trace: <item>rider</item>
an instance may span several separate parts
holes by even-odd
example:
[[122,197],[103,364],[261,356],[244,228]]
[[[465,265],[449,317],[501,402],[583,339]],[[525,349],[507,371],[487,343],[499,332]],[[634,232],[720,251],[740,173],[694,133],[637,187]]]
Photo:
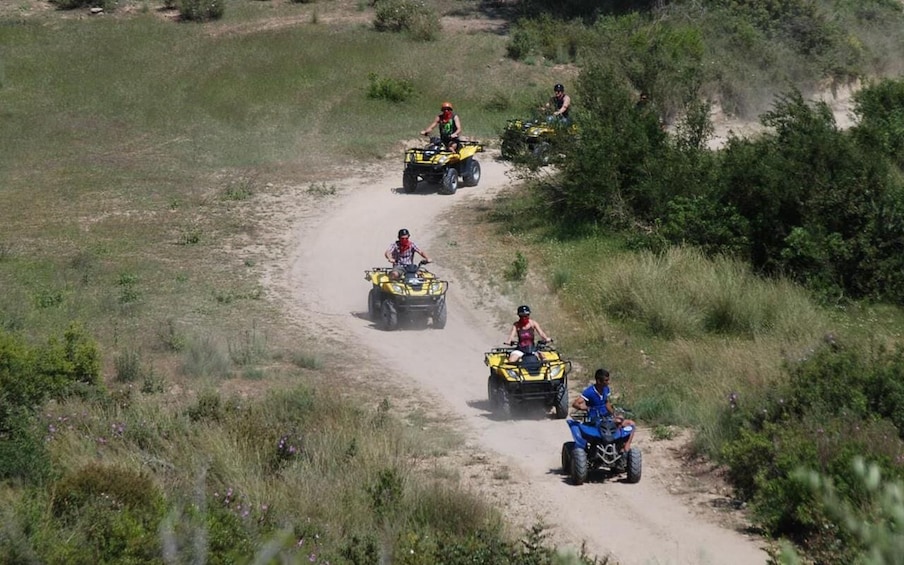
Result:
[[543,357],[541,353],[537,351],[535,337],[538,333],[540,338],[545,341],[550,341],[550,339],[537,322],[530,318],[531,311],[529,306],[525,305],[521,305],[517,309],[518,320],[513,323],[509,338],[509,343],[516,344],[518,347],[510,353],[508,360],[513,363],[521,359],[524,355],[535,353],[542,362]]
[[609,371],[603,368],[598,368],[595,373],[594,378],[595,382],[584,390],[581,395],[573,400],[572,407],[577,410],[586,411],[588,420],[597,420],[611,415],[619,427],[632,426],[632,430],[622,449],[626,452],[630,449],[634,434],[635,422],[615,414],[611,403],[610,375]]
[[545,106],[545,109],[550,110],[555,109],[552,113],[551,118],[560,120],[561,122],[566,123],[569,121],[569,112],[571,105],[571,99],[569,95],[565,93],[564,85],[560,83],[554,84],[554,93]]
[[461,122],[458,114],[454,113],[451,103],[447,102],[443,102],[441,106],[441,112],[427,128],[420,133],[427,136],[433,128],[439,125],[439,131],[442,142],[449,150],[454,151],[458,150],[461,131]]
[[404,275],[405,265],[414,265],[414,254],[416,253],[422,256],[427,263],[431,262],[431,260],[425,251],[419,248],[414,242],[410,241],[410,233],[408,229],[404,228],[399,230],[397,235],[398,239],[391,244],[387,249],[384,254],[387,260],[394,266],[390,273],[390,278],[395,279],[401,279]]

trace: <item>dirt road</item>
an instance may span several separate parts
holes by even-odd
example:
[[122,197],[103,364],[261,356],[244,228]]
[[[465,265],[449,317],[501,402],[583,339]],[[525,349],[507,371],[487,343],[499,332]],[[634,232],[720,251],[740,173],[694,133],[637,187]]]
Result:
[[[568,484],[559,472],[561,444],[568,438],[568,429],[562,421],[539,418],[497,422],[486,410],[486,370],[482,353],[503,340],[508,328],[495,326],[485,314],[474,310],[466,299],[467,290],[443,262],[442,245],[437,239],[437,220],[463,199],[484,198],[508,182],[505,166],[485,154],[480,158],[484,173],[479,187],[462,189],[453,196],[440,195],[424,183],[416,194],[401,193],[401,171],[393,170],[380,177],[355,179],[323,213],[299,222],[293,234],[291,267],[275,283],[290,295],[288,307],[313,330],[368,353],[368,357],[384,364],[399,386],[459,416],[474,448],[487,450],[509,465],[511,488],[520,495],[505,497],[513,503],[507,510],[543,517],[547,523],[554,524],[557,543],[586,543],[588,551],[601,556],[611,553],[620,564],[763,564],[768,558],[755,539],[722,527],[669,492],[669,467],[651,451],[645,452],[643,480],[635,486],[617,482],[592,483],[577,487]],[[434,256],[433,270],[453,282],[449,294],[448,324],[444,330],[404,330],[389,333],[375,328],[366,315],[366,294],[369,287],[362,274],[365,268],[385,265],[382,254],[401,226],[409,228],[415,241]],[[642,450],[653,441],[641,435],[636,443]]]

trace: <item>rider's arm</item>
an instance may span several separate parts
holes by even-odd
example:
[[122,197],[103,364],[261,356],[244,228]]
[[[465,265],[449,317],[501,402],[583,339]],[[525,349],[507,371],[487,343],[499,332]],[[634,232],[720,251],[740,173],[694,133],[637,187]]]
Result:
[[385,257],[389,262],[394,263],[393,254],[395,244],[391,244],[384,254]]
[[563,99],[562,107],[553,114],[556,115],[562,115],[567,111],[570,106],[571,101],[570,96],[566,94]]
[[517,330],[514,324],[513,323],[512,327],[508,341],[511,343],[516,341],[517,334]]
[[456,115],[455,113],[454,119],[454,123],[456,127],[456,130],[450,135],[455,138],[456,138],[460,136],[461,130],[461,125],[460,118],[457,113]]
[[532,323],[534,328],[542,339],[545,341],[549,341],[549,337],[547,335],[536,321],[532,320]]
[[425,130],[421,131],[422,136],[423,135],[427,135],[439,122],[439,117],[437,116],[429,126]]
[[582,396],[578,396],[572,403],[572,407],[577,410],[586,411],[588,408],[586,399]]
[[422,256],[427,262],[431,262],[431,260],[427,254],[426,253],[426,252],[421,249],[416,245],[412,244],[413,246],[414,251]]

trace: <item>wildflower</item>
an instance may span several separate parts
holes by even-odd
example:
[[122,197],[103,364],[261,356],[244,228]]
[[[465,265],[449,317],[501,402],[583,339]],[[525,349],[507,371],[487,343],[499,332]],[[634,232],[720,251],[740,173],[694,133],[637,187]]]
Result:
[[304,545],[305,540],[302,536],[302,538],[300,538],[296,544],[296,547],[300,547]]

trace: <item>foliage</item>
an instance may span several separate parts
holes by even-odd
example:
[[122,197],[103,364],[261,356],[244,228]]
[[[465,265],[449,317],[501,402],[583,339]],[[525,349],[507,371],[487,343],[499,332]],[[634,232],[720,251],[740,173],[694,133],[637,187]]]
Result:
[[667,150],[666,135],[660,128],[655,116],[636,108],[630,91],[622,79],[607,65],[596,65],[583,70],[578,85],[578,96],[582,103],[575,111],[580,127],[580,138],[568,151],[569,157],[563,167],[563,173],[558,180],[545,186],[544,190],[556,214],[561,214],[565,221],[576,220],[583,222],[614,221],[616,226],[631,225],[634,215],[651,218],[658,214],[666,199],[659,191],[666,188],[653,182],[661,158]]
[[526,278],[528,270],[528,259],[524,254],[519,251],[516,254],[515,258],[505,271],[505,278],[510,281],[522,281]]
[[[873,463],[868,463],[861,457],[856,457],[852,463],[852,469],[858,488],[866,495],[858,502],[840,492],[831,478],[812,470],[800,469],[794,475],[795,479],[805,486],[850,539],[855,540],[861,549],[852,556],[852,562],[874,565],[896,562],[904,552],[904,536],[901,531],[901,522],[904,515],[904,489],[900,481],[883,478],[881,468]],[[802,562],[792,548],[785,547],[780,562],[797,565]]]
[[69,538],[79,541],[66,543],[55,551],[65,551],[68,558],[77,561],[87,558],[100,562],[138,563],[158,561],[160,552],[157,530],[165,507],[163,495],[148,475],[123,468],[90,464],[61,478],[53,487],[54,494],[49,508],[62,529],[76,531],[79,535]]
[[0,432],[7,428],[14,412],[21,409],[30,410],[37,409],[47,398],[62,398],[71,393],[80,391],[83,386],[97,386],[100,382],[100,357],[96,342],[88,335],[80,324],[74,323],[64,332],[63,341],[52,337],[44,347],[32,347],[13,334],[5,331],[0,332],[0,398],[3,402],[0,414]]
[[407,101],[414,94],[414,87],[411,81],[406,79],[396,79],[389,77],[381,77],[375,73],[369,73],[368,78],[369,84],[367,92],[368,98],[380,100],[384,100],[395,103]]
[[882,348],[866,351],[844,346],[831,336],[825,343],[799,362],[788,365],[789,383],[775,387],[745,405],[735,404],[726,416],[736,427],[736,437],[724,445],[723,456],[729,467],[729,477],[741,497],[750,500],[757,520],[773,535],[786,536],[801,543],[811,555],[830,563],[849,563],[861,548],[826,506],[815,504],[813,496],[793,475],[798,468],[814,469],[832,481],[839,494],[858,506],[865,504],[866,494],[851,466],[856,457],[867,457],[890,476],[899,479],[904,475],[900,462],[904,433],[904,389],[901,384],[904,373],[904,348],[888,351]]
[[374,4],[375,11],[374,26],[378,31],[404,33],[414,40],[421,41],[433,41],[437,39],[441,30],[440,20],[433,7],[422,0],[377,0]]
[[535,19],[520,19],[512,26],[511,37],[506,47],[507,56],[515,60],[527,60],[537,55],[557,64],[575,63],[579,57],[579,50],[587,44],[588,33],[585,27],[577,22],[563,22],[555,20],[549,16],[542,16]]
[[200,22],[221,19],[225,11],[225,0],[178,0],[178,9],[183,20]]

